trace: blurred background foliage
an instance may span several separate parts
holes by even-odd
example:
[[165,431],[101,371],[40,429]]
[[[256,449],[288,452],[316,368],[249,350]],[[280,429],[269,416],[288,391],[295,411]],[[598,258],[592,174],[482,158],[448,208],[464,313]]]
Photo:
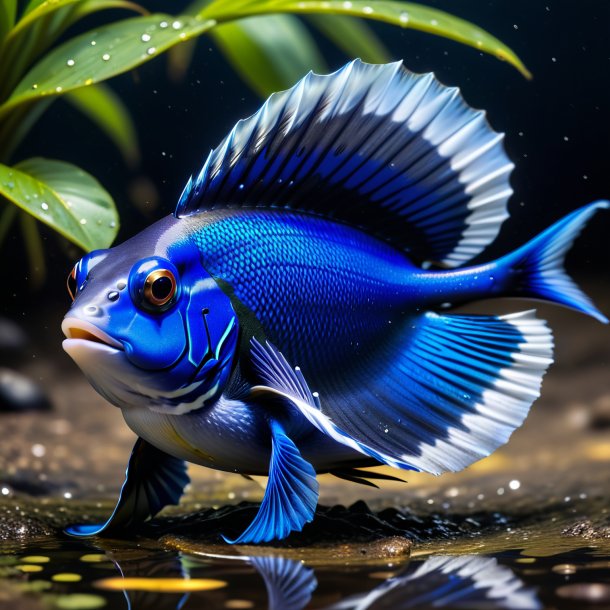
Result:
[[[531,75],[514,52],[491,34],[476,25],[435,8],[407,2],[379,1],[199,0],[191,4],[163,2],[162,9],[181,8],[179,14],[156,13],[160,2],[116,0],[1,0],[0,5],[0,244],[18,228],[30,268],[30,286],[41,286],[45,276],[45,255],[37,221],[44,223],[62,236],[61,246],[67,250],[69,241],[85,251],[110,246],[119,231],[119,214],[111,193],[94,176],[70,162],[37,156],[48,154],[43,145],[31,158],[22,158],[21,151],[33,154],[27,139],[31,129],[60,97],[95,124],[116,147],[128,168],[137,168],[140,157],[136,127],[125,100],[103,81],[132,70],[166,52],[169,81],[179,82],[193,71],[199,84],[207,79],[206,66],[193,65],[198,37],[206,33],[242,80],[261,97],[290,86],[308,71],[328,72],[325,56],[328,45],[341,51],[347,58],[359,57],[370,62],[390,61],[391,53],[366,20],[373,20],[454,40],[506,61],[527,77]],[[131,184],[137,198],[155,199],[154,187],[144,178]],[[78,138],[72,143],[76,151],[98,146],[97,142]],[[211,78],[206,87],[218,86]],[[160,82],[159,87],[171,86]]]

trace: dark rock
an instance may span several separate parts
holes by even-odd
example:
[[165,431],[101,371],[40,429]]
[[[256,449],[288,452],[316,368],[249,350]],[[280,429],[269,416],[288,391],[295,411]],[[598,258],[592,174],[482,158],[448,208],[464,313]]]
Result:
[[6,318],[0,317],[0,355],[14,355],[24,350],[28,342],[28,337],[21,327],[11,320]]
[[0,412],[19,412],[37,410],[46,410],[51,408],[51,404],[49,399],[38,384],[27,377],[13,370],[4,368],[0,368]]

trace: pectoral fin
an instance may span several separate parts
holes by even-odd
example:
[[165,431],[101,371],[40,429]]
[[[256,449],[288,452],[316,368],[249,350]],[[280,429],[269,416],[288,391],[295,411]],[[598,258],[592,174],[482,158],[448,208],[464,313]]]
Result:
[[166,454],[140,438],[135,443],[127,468],[125,480],[116,506],[110,518],[104,524],[83,525],[77,524],[67,527],[65,532],[72,536],[88,536],[124,532],[136,527],[159,512],[164,506],[177,504],[186,486],[190,482],[184,461]]
[[318,485],[314,468],[303,459],[297,447],[286,434],[282,425],[276,419],[270,419],[272,443],[272,451],[269,469],[269,479],[263,500],[256,516],[250,525],[238,538],[231,540],[223,536],[224,540],[231,544],[257,543],[283,539],[294,531],[301,531],[304,525],[313,519],[318,497]]

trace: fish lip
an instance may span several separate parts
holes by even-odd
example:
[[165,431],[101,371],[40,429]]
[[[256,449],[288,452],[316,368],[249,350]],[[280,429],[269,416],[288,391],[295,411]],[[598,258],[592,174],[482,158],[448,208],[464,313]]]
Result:
[[61,328],[66,338],[63,344],[73,341],[87,341],[91,343],[100,344],[117,350],[124,351],[124,348],[122,344],[94,325],[90,323],[75,317],[69,317],[62,320]]

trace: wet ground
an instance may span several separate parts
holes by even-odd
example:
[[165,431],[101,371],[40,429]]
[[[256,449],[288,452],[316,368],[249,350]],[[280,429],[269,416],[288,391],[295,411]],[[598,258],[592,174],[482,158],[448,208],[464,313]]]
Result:
[[[63,537],[61,528],[72,521],[97,521],[110,514],[134,439],[118,412],[97,395],[59,349],[58,318],[34,328],[31,352],[18,366],[48,389],[54,405],[50,412],[0,414],[0,609],[9,608],[211,608],[268,608],[294,610],[305,608],[542,608],[553,609],[610,608],[610,329],[579,315],[544,307],[539,314],[548,318],[556,331],[557,361],[545,379],[543,394],[526,422],[504,449],[463,472],[438,478],[406,472],[407,483],[385,483],[379,491],[321,476],[321,502],[315,522],[283,544],[254,547],[227,547],[218,535],[241,527],[255,511],[263,487],[238,476],[191,467],[192,484],[180,507],[169,509],[132,539],[79,541]],[[607,314],[610,310],[610,297],[603,298],[601,286],[586,287]]]

